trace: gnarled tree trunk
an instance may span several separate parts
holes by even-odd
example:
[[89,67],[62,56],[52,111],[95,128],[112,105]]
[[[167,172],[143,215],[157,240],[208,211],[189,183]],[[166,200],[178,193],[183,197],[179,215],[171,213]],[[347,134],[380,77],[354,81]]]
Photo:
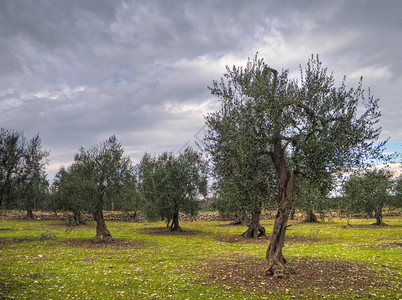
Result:
[[172,222],[170,226],[170,230],[173,231],[182,231],[180,226],[179,225],[179,211],[176,211],[173,215]]
[[242,234],[243,237],[248,238],[257,238],[260,236],[264,236],[266,231],[265,232],[265,228],[260,224],[261,211],[259,210],[252,212],[250,223],[249,223],[247,231]]
[[380,225],[385,225],[385,223],[383,221],[383,217],[382,210],[383,206],[381,205],[377,207],[374,210],[375,217],[377,222],[372,225],[377,225],[382,226]]
[[26,220],[34,220],[35,218],[35,216],[33,214],[32,209],[28,209],[27,212],[26,216],[25,217]]
[[273,232],[269,246],[266,255],[267,262],[266,275],[277,277],[283,277],[286,270],[286,260],[283,256],[282,249],[284,245],[286,230],[288,226],[287,223],[292,207],[293,201],[292,196],[292,192],[294,185],[294,173],[287,165],[285,159],[284,150],[280,148],[280,143],[276,143],[272,157],[274,164],[279,176],[279,190],[278,194],[279,198],[279,206],[274,225]]
[[307,215],[305,219],[303,221],[304,223],[308,223],[310,222],[315,223],[319,223],[319,222],[316,216],[312,210],[307,210]]
[[96,235],[94,238],[94,242],[99,242],[103,241],[107,243],[114,241],[112,236],[107,228],[104,218],[103,211],[102,209],[99,210],[93,211],[93,217],[95,220],[97,224],[96,229]]
[[294,220],[295,215],[295,211],[296,211],[293,207],[290,213],[290,220]]

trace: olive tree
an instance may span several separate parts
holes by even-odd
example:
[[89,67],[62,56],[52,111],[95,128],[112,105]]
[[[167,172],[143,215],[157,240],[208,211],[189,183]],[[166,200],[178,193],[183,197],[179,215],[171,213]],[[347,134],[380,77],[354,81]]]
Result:
[[26,219],[34,219],[32,211],[42,205],[48,192],[48,184],[45,172],[45,168],[49,151],[42,149],[42,142],[38,133],[32,139],[27,142],[23,134],[16,131],[1,129],[0,134],[0,207],[17,208],[27,210]]
[[88,199],[95,195],[96,187],[95,183],[91,179],[90,173],[85,171],[85,167],[78,164],[73,164],[67,168],[61,167],[55,177],[52,186],[52,195],[55,208],[72,212],[72,218],[68,220],[71,225],[79,225],[85,223],[82,217],[82,211],[88,211]]
[[24,149],[25,139],[21,132],[14,131],[1,128],[0,133],[0,208],[2,209],[10,207],[16,196],[16,190],[18,182],[22,169],[22,164],[24,156]]
[[143,206],[142,210],[148,219],[152,220],[161,219],[167,221],[167,227],[172,231],[181,231],[179,224],[179,213],[180,211],[194,215],[199,211],[199,201],[201,196],[206,197],[207,191],[207,164],[200,154],[190,148],[186,148],[183,152],[176,156],[172,153],[166,152],[154,157],[146,153],[140,163],[138,168],[139,192],[142,198]]
[[260,223],[262,209],[267,207],[274,202],[277,180],[276,173],[267,170],[273,170],[273,165],[269,157],[258,155],[261,148],[258,138],[254,130],[254,125],[249,122],[253,118],[247,114],[254,112],[245,107],[239,107],[234,103],[225,103],[225,114],[215,113],[206,117],[208,126],[215,129],[212,133],[211,129],[205,139],[205,150],[210,154],[213,167],[213,174],[216,180],[216,187],[219,201],[215,205],[224,210],[235,211],[238,219],[237,223],[244,223],[249,227],[242,235],[248,238],[256,238],[265,234],[265,229]]
[[94,238],[95,242],[103,241],[108,242],[112,241],[113,239],[106,225],[103,213],[103,209],[108,202],[118,201],[123,189],[124,184],[133,177],[133,169],[130,158],[124,156],[124,150],[121,144],[114,134],[104,142],[99,145],[93,146],[87,150],[82,147],[75,156],[74,162],[65,175],[63,175],[65,180],[61,180],[59,189],[63,191],[62,195],[67,202],[67,206],[74,211],[85,210],[91,212],[96,223],[96,234]]
[[365,213],[369,216],[371,216],[373,212],[376,219],[375,225],[384,225],[382,210],[383,208],[391,198],[390,191],[391,193],[391,173],[384,169],[368,171],[362,174],[354,174],[344,183],[343,190],[344,191],[343,204],[345,209],[352,212],[361,212]]
[[46,178],[45,167],[47,163],[46,159],[50,152],[42,149],[42,142],[38,133],[24,146],[24,151],[22,169],[20,173],[18,192],[19,207],[27,211],[26,219],[34,219],[33,210],[41,205],[48,192],[48,186],[49,184]]
[[303,173],[296,176],[293,197],[294,195],[294,201],[293,210],[298,209],[306,213],[306,215],[302,222],[319,222],[317,217],[314,212],[318,212],[323,219],[324,215],[324,212],[330,208],[330,202],[328,198],[330,192],[333,188],[334,184],[334,177],[331,173],[324,174],[326,173],[320,174],[320,178],[316,178],[315,174],[311,174],[305,169]]
[[[227,67],[227,72],[220,81],[214,81],[210,90],[221,102],[221,109],[207,116],[209,131],[207,139],[212,143],[217,143],[222,133],[233,128],[226,124],[236,123],[230,110],[238,110],[247,119],[256,141],[253,147],[257,147],[259,155],[266,156],[271,159],[278,180],[277,193],[277,203],[278,207],[271,239],[266,255],[267,261],[266,275],[283,276],[286,269],[286,260],[282,253],[289,216],[294,202],[293,194],[295,183],[295,176],[307,170],[317,178],[322,174],[332,173],[362,163],[367,158],[380,152],[383,142],[374,147],[374,142],[379,138],[380,128],[376,126],[380,115],[378,109],[378,100],[363,90],[362,80],[356,88],[346,88],[345,78],[339,86],[335,86],[334,76],[328,73],[317,57],[311,57],[305,69],[301,68],[301,80],[293,80],[289,78],[287,69],[280,72],[270,67],[256,55],[254,59],[250,59],[245,67]],[[270,167],[266,172],[272,172]],[[240,134],[233,137],[239,138]]]

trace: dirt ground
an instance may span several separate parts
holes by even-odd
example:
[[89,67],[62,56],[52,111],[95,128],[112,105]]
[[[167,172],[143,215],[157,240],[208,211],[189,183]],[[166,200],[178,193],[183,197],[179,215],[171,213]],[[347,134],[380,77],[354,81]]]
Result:
[[239,289],[239,291],[269,294],[275,292],[284,292],[298,298],[309,298],[313,295],[318,298],[322,294],[332,293],[337,296],[344,296],[352,294],[359,296],[368,296],[367,291],[369,287],[377,288],[379,287],[392,288],[395,283],[388,282],[374,271],[365,266],[355,263],[336,261],[325,261],[303,258],[293,259],[288,262],[289,270],[284,278],[278,278],[268,277],[264,275],[264,270],[265,260],[261,258],[256,258],[240,255],[237,257],[222,259],[209,259],[200,267],[200,271],[206,275],[206,280],[201,284],[219,284],[224,286],[228,289]]

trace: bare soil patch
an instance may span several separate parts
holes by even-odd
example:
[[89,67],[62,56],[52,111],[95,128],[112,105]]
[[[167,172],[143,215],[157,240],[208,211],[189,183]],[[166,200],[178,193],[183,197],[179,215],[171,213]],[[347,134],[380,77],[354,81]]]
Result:
[[241,256],[236,258],[224,259],[207,259],[207,263],[199,267],[201,272],[205,274],[206,278],[202,284],[206,285],[211,284],[220,284],[224,286],[228,289],[237,288],[245,292],[264,293],[281,292],[301,298],[313,296],[319,298],[320,294],[329,293],[339,296],[355,295],[360,296],[367,295],[368,287],[379,288],[379,287],[392,288],[396,283],[386,281],[378,274],[374,271],[363,265],[355,263],[340,261],[326,261],[309,259],[305,258],[301,259],[294,259],[288,262],[289,270],[284,278],[276,278],[265,276],[264,273],[265,259]]
[[92,240],[94,239],[86,239],[83,238],[79,239],[68,239],[62,242],[65,245],[70,247],[89,248],[134,248],[141,247],[145,245],[145,242],[141,241],[130,240],[120,239],[114,239],[112,243],[101,242],[97,243]]
[[18,231],[18,229],[4,228],[0,228],[0,231],[9,232]]
[[0,247],[1,245],[10,244],[19,243],[35,241],[39,241],[39,238],[5,238],[1,237],[0,240]]
[[384,249],[401,248],[402,248],[402,243],[392,242],[390,243],[374,245],[368,245],[370,244],[364,245],[358,245],[358,247],[367,248]]
[[[243,243],[248,244],[246,243],[259,244],[266,244],[270,242],[271,236],[269,235],[263,236],[256,238],[247,238],[240,236],[235,235],[237,236],[230,236],[220,237],[216,239],[221,242],[232,243]],[[286,236],[285,237],[285,242],[288,243],[295,243],[308,242],[317,241],[317,239],[310,238],[303,236],[292,236],[288,235]]]
[[168,235],[166,236],[175,235],[196,235],[201,233],[200,231],[192,230],[171,231],[167,228],[161,227],[149,227],[147,228],[143,228],[139,229],[139,232],[150,235]]

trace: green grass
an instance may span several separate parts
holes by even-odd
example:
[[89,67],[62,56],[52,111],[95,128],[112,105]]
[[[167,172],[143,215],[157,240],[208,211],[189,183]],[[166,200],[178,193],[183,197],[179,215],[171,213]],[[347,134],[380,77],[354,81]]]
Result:
[[[242,289],[235,287],[229,288],[223,283],[205,284],[207,274],[202,272],[200,268],[213,260],[218,263],[237,257],[264,258],[268,243],[226,243],[219,238],[240,235],[246,227],[232,226],[222,226],[229,222],[182,222],[181,226],[188,233],[180,235],[149,234],[149,228],[165,227],[164,223],[142,223],[106,222],[114,238],[132,242],[127,246],[82,247],[66,243],[72,239],[91,239],[95,232],[95,223],[90,223],[84,226],[68,229],[62,221],[42,221],[0,220],[0,298],[21,299],[214,299],[259,299],[263,298],[284,299],[298,296],[297,292],[283,290],[271,293]],[[331,223],[307,224],[292,222],[287,235],[300,238],[284,246],[284,256],[289,259],[305,258],[309,260],[346,261],[365,265],[395,287],[367,286],[365,292],[358,294],[364,298],[375,297],[384,297],[390,299],[398,299],[402,297],[401,291],[402,249],[402,218],[393,217],[385,220],[389,226],[379,227],[369,226],[371,220],[353,219],[348,227],[346,220],[335,220]],[[319,297],[342,298],[346,297],[329,291]],[[272,231],[273,221],[263,221],[268,234]],[[353,299],[356,295],[352,292],[348,294]],[[315,298],[312,291],[307,297]]]

